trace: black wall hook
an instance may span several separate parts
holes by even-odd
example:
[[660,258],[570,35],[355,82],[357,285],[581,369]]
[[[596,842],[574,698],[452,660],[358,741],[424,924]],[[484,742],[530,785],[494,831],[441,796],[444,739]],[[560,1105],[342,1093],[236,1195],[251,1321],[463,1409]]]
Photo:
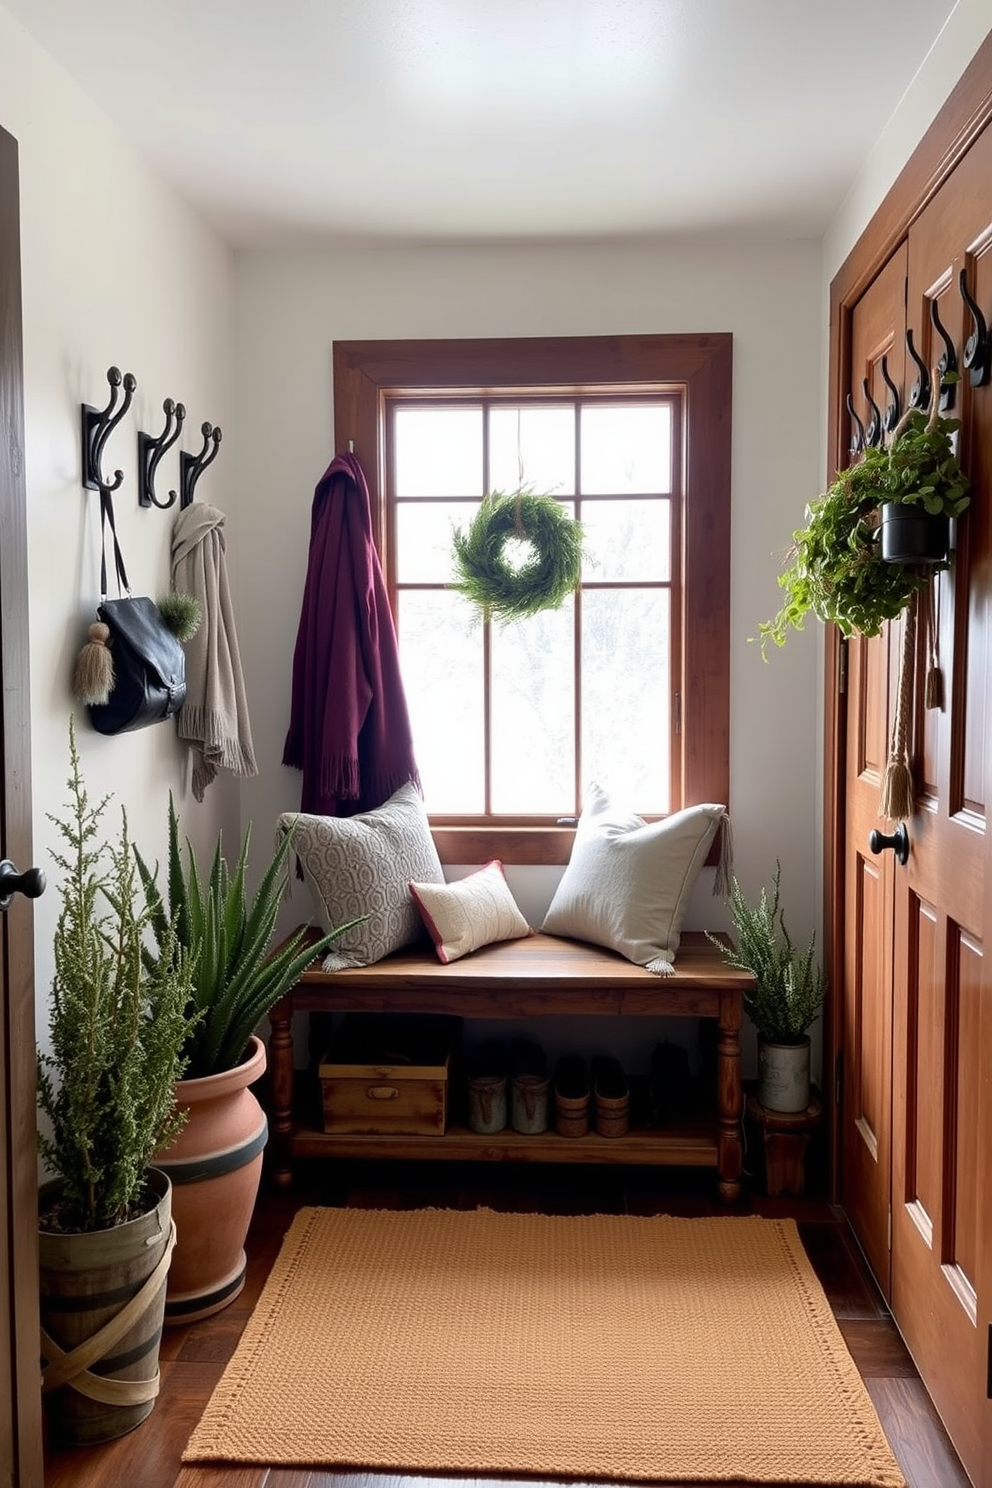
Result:
[[846,407],[852,423],[852,431],[849,446],[849,454],[853,458],[862,452],[866,446],[865,439],[865,428],[853,405],[851,394],[849,392],[846,396]]
[[915,349],[913,342],[913,333],[911,328],[907,328],[905,335],[906,348],[917,368],[919,374],[910,391],[907,402],[909,408],[917,408],[925,410],[929,408],[931,392],[931,382],[929,370]]
[[205,422],[200,426],[203,437],[203,446],[198,455],[192,455],[185,451],[180,452],[180,507],[185,508],[193,502],[195,485],[205,469],[216,457],[222,437],[221,428],[212,426],[209,422]]
[[[955,387],[958,367],[956,351],[952,339],[940,321],[937,298],[930,300],[930,316],[932,325],[944,344],[944,350],[936,364],[936,370],[940,379],[940,396],[939,407],[942,412],[953,407],[955,400]],[[946,381],[950,373],[952,380]]]
[[123,375],[117,367],[111,366],[106,373],[111,395],[107,406],[100,411],[87,404],[81,405],[82,461],[82,485],[87,489],[112,492],[120,486],[124,477],[121,469],[115,471],[113,480],[107,480],[102,471],[102,459],[105,446],[111,433],[127,412],[137,385],[135,377],[129,372]]
[[965,346],[963,358],[963,366],[969,373],[969,379],[972,386],[981,386],[988,382],[990,373],[990,352],[988,331],[985,319],[980,308],[968,291],[966,269],[962,268],[959,275],[959,290],[971,314],[973,328]]
[[899,391],[890,376],[887,363],[887,357],[883,355],[881,362],[881,374],[891,396],[883,418],[883,429],[886,434],[891,433],[898,423],[901,412],[901,403]]
[[160,500],[155,494],[154,483],[157,467],[163,455],[179,438],[186,414],[185,406],[168,398],[162,404],[166,419],[165,427],[161,435],[155,438],[142,431],[138,431],[138,459],[139,505],[146,508],[152,506],[165,510],[172,506],[177,499],[177,492],[171,489],[167,500]]
[[882,435],[882,418],[881,411],[871,395],[869,382],[866,377],[863,381],[863,389],[870,414],[869,422],[866,427],[864,436],[866,447],[872,448],[876,447],[881,443]]

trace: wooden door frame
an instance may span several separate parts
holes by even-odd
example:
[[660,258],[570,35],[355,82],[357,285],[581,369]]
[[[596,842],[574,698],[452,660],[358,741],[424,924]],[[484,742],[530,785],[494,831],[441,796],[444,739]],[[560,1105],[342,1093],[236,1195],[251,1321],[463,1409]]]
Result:
[[[849,384],[853,306],[992,117],[992,36],[990,32],[911,156],[833,280],[830,289],[828,397],[828,458],[830,479],[847,461],[848,432],[843,412]],[[828,1098],[835,1085],[838,1057],[842,1050],[844,941],[844,804],[841,797],[845,767],[846,699],[842,691],[843,643],[835,626],[826,630],[825,667],[823,843],[824,885],[823,913],[825,965],[831,991],[828,1015],[824,1023],[823,1079]],[[840,1107],[830,1099],[830,1193],[836,1203],[842,1193]]]
[[[43,1488],[41,1395],[39,1369],[38,1247],[33,922],[30,902],[18,894],[0,920],[0,1140],[3,1152],[0,1170],[0,1310],[5,1334],[0,1371],[0,1475],[13,1488]],[[32,862],[28,609],[18,165],[17,142],[0,127],[0,511],[0,662],[3,684],[0,699],[0,843],[2,854],[23,870]]]

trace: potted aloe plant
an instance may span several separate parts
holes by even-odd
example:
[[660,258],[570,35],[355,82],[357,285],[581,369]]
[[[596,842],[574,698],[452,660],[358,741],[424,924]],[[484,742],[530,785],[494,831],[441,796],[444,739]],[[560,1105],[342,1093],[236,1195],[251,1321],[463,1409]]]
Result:
[[175,1141],[158,1152],[157,1164],[173,1181],[173,1208],[179,1241],[170,1276],[166,1305],[166,1322],[187,1322],[211,1315],[232,1302],[244,1286],[246,1263],[244,1245],[258,1189],[267,1130],[266,1116],[250,1087],[265,1073],[266,1051],[255,1030],[306,967],[358,921],[352,921],[309,943],[305,926],[270,953],[288,873],[292,837],[284,836],[267,863],[253,897],[247,891],[251,829],[247,829],[232,872],[218,838],[208,876],[201,876],[190,840],[181,843],[178,817],[170,794],[168,828],[167,899],[158,891],[157,872],[136,852],[138,870],[150,904],[155,948],[145,953],[149,968],[188,958],[192,966],[189,1033],[182,1048],[186,1071],[176,1087],[177,1102],[187,1121]]
[[754,988],[743,993],[744,1007],[758,1034],[759,1079],[758,1102],[768,1110],[784,1112],[804,1111],[810,1100],[810,1028],[821,1009],[825,994],[825,978],[816,958],[815,934],[803,950],[794,944],[787,929],[780,900],[781,866],[777,861],[771,891],[763,887],[755,904],[749,902],[736,876],[732,878],[728,902],[736,942],[731,947],[711,934],[710,938],[730,965],[752,973]]
[[[837,624],[843,635],[878,636],[885,621],[898,617],[946,554],[948,522],[967,509],[969,483],[958,460],[953,439],[961,421],[939,415],[940,377],[934,376],[934,395],[929,413],[910,408],[894,430],[888,446],[868,448],[858,463],[841,471],[825,492],[806,508],[806,525],[794,532],[789,564],[777,580],[787,597],[774,619],[759,626],[763,654],[769,642],[783,646],[790,629],[803,630],[807,614]],[[906,540],[905,518],[935,526],[935,531]]]
[[48,1051],[39,1051],[38,1092],[43,1121],[38,1141],[42,1158],[52,1176],[39,1190],[39,1228],[43,1388],[49,1437],[62,1446],[110,1440],[134,1428],[152,1411],[158,1390],[158,1352],[173,1234],[170,1179],[151,1163],[156,1150],[175,1136],[184,1119],[176,1106],[175,1085],[183,1071],[188,1037],[198,1016],[191,1004],[193,962],[167,919],[161,926],[163,957],[151,967],[143,963],[142,947],[153,909],[137,880],[126,812],[116,842],[100,839],[101,819],[110,798],[92,804],[85,788],[71,719],[67,814],[49,817],[60,833],[61,848],[53,852],[60,906],[54,939]]

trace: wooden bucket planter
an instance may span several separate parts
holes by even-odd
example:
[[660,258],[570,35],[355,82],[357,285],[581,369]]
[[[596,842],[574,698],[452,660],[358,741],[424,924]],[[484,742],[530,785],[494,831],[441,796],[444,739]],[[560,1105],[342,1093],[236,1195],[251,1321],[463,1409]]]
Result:
[[[147,1186],[157,1203],[146,1214],[113,1228],[78,1234],[39,1230],[40,1294],[43,1376],[47,1428],[52,1445],[77,1446],[109,1441],[131,1431],[150,1414],[159,1390],[158,1359],[164,1312],[167,1274],[174,1241],[169,1180],[160,1170],[148,1169]],[[38,1196],[41,1214],[58,1193],[58,1180],[43,1185]]]
[[191,1322],[212,1315],[231,1303],[244,1288],[246,1268],[245,1242],[259,1186],[267,1129],[267,1118],[249,1086],[265,1072],[266,1046],[253,1035],[247,1057],[235,1068],[200,1078],[176,1082],[178,1107],[188,1112],[188,1120],[174,1143],[154,1159],[172,1182],[177,1244],[168,1280],[165,1317],[166,1324]]

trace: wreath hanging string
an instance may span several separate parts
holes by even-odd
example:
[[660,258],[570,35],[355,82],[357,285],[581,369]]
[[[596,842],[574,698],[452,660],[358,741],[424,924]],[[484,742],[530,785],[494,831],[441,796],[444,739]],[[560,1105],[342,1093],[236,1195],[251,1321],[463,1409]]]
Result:
[[[529,617],[547,609],[557,609],[579,584],[583,554],[581,524],[569,516],[561,503],[551,496],[523,488],[511,493],[492,492],[486,496],[466,529],[456,528],[453,535],[454,588],[482,611],[485,618],[495,618],[504,623]],[[528,545],[523,561],[513,562],[506,548],[511,539]]]

